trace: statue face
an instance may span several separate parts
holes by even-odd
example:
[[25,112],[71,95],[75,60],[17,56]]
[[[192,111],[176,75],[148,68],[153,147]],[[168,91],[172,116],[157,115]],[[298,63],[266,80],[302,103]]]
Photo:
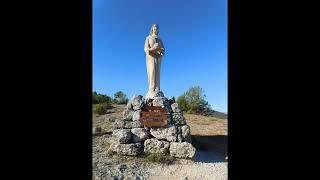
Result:
[[158,34],[158,27],[157,26],[153,26],[152,29],[154,33],[154,34]]

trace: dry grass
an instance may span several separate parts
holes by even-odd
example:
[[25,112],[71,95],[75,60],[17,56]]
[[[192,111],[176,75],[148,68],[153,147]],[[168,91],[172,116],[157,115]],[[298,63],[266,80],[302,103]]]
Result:
[[220,119],[213,117],[208,117],[199,115],[189,114],[184,114],[185,117],[187,121],[187,124],[190,126],[192,135],[211,136],[216,135],[225,135],[226,137],[228,129],[227,128],[227,123],[228,121],[224,119]]
[[100,115],[93,113],[92,116],[92,123],[93,127],[101,127],[102,131],[110,131],[113,127],[113,121],[117,119],[121,119],[122,118],[122,114],[123,110],[125,107],[124,105],[112,105],[113,107],[112,109],[108,109],[107,112],[108,113],[104,115]]
[[226,155],[227,153],[227,148],[228,120],[211,117],[204,116],[191,114],[184,114],[185,117],[188,125],[190,126],[193,143],[194,146],[199,149],[213,151],[222,155]]

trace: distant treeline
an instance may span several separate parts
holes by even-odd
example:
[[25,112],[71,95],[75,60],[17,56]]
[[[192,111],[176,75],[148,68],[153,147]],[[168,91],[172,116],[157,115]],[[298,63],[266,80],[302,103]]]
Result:
[[116,92],[113,97],[111,97],[107,95],[98,93],[94,91],[92,94],[93,112],[94,112],[100,115],[105,114],[107,110],[108,109],[112,108],[112,105],[110,104],[127,104],[129,100],[126,95],[126,94],[121,91]]
[[98,93],[94,91],[92,94],[92,103],[95,104],[100,104],[104,103],[111,104],[127,104],[129,100],[126,95],[126,94],[121,91],[116,92],[114,95],[114,97],[111,97],[107,95]]
[[[213,110],[206,100],[205,99],[206,95],[204,94],[203,89],[199,86],[191,86],[187,91],[177,98],[176,102],[179,104],[180,109],[184,112],[192,114],[197,114],[207,116],[211,116],[224,119],[227,119],[227,114],[223,113]],[[92,101],[94,105],[94,112],[98,114],[105,114],[107,109],[112,108],[111,104],[127,104],[129,100],[124,92],[120,91],[119,91],[115,93],[113,97],[104,94],[100,94],[96,92],[93,92],[93,94]]]

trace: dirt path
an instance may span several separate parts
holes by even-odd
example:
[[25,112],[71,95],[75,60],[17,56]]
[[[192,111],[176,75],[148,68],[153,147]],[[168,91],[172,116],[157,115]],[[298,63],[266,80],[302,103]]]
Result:
[[164,179],[173,180],[180,180],[178,179],[185,180],[185,179],[192,180],[226,180],[227,178],[227,163],[193,163],[191,164],[178,165],[164,166],[158,166],[151,169],[151,180],[166,180]]

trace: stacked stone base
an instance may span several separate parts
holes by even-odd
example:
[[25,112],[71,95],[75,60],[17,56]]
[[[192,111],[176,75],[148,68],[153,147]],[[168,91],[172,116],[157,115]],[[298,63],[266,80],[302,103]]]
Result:
[[[163,96],[156,97],[153,99],[149,99],[145,100],[142,95],[132,97],[123,113],[123,119],[114,121],[116,129],[113,132],[112,137],[114,142],[108,150],[121,155],[136,156],[143,153],[154,153],[164,155],[170,154],[171,156],[179,158],[192,158],[194,155],[196,150],[191,143],[190,127],[186,123],[186,121],[183,115],[174,99],[168,99]],[[144,127],[140,120],[140,113],[142,108],[147,105],[159,106],[165,108],[168,114],[167,126],[163,127],[151,127],[153,128]]]

